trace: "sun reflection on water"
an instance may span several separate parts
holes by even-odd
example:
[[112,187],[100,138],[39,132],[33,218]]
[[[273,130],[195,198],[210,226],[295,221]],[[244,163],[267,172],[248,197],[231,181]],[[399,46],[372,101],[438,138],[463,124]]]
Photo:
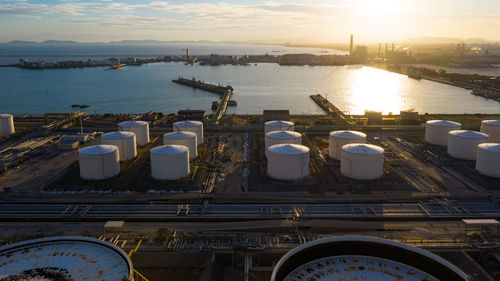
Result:
[[350,89],[352,91],[350,95],[349,101],[351,104],[351,112],[364,114],[365,110],[369,110],[382,111],[384,115],[390,112],[399,114],[399,111],[406,109],[405,102],[402,95],[404,76],[396,75],[392,73],[369,67],[363,67],[351,81]]

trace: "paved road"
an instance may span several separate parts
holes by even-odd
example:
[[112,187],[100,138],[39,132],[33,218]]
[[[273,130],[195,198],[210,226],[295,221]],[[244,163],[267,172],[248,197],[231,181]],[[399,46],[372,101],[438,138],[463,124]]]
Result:
[[453,219],[457,220],[463,218],[500,218],[500,204],[493,202],[455,202],[433,200],[428,202],[397,204],[250,204],[246,205],[218,204],[187,204],[181,205],[173,204],[141,205],[113,205],[109,204],[89,205],[47,204],[0,204],[0,220],[37,220],[41,219],[62,220],[110,220],[115,219],[148,221],[149,220],[214,220],[279,219],[295,218],[324,219]]

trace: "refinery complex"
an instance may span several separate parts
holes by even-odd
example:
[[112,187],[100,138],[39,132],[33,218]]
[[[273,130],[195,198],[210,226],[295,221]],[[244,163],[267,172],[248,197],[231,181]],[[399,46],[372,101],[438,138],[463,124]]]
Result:
[[229,115],[223,113],[205,116],[203,111],[181,111],[177,114],[91,115],[80,112],[37,115],[0,114],[0,179],[2,190],[0,200],[0,280],[198,280],[202,281],[257,280],[287,281],[298,280],[466,280],[487,281],[500,279],[499,221],[500,217],[500,115],[436,115],[407,112],[389,116],[374,112],[353,116],[342,113],[324,97],[311,96],[326,115],[290,115],[287,110],[264,110],[263,115]]

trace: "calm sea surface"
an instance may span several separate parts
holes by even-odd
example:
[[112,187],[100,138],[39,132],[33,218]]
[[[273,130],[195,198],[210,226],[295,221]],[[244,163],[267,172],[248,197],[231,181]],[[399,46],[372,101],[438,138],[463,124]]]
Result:
[[[319,114],[323,113],[308,96],[312,94],[323,94],[338,107],[353,114],[362,114],[366,109],[397,113],[401,110],[414,109],[422,113],[500,113],[500,103],[471,95],[469,90],[424,80],[417,81],[398,74],[363,66],[336,66],[320,67],[298,66],[280,66],[276,64],[260,64],[248,66],[187,66],[182,63],[156,63],[142,66],[128,66],[116,71],[106,71],[101,67],[97,68],[30,70],[15,68],[0,68],[0,112],[36,114],[48,112],[72,112],[71,104],[87,104],[91,106],[83,111],[90,113],[139,113],[151,110],[167,113],[173,113],[180,109],[203,109],[210,113],[211,102],[218,99],[217,95],[172,83],[171,80],[181,76],[188,78],[195,77],[207,82],[229,84],[234,88],[234,98],[238,103],[237,107],[229,108],[228,113],[247,114],[261,114],[263,109],[289,109],[292,114]],[[225,46],[209,47],[198,47],[208,53],[214,52],[237,55],[244,53],[243,46],[229,47]],[[276,53],[301,52],[308,50],[270,46],[256,46],[255,53],[270,53],[275,49]],[[141,49],[135,55],[147,55],[148,50]],[[34,57],[48,55],[30,50]],[[164,53],[171,55],[182,55],[182,49],[178,45],[179,53]],[[65,49],[68,55],[78,57],[73,48],[72,53]],[[115,55],[134,55],[130,51]],[[18,59],[12,52],[7,57]],[[27,56],[29,50],[24,50],[22,55]],[[48,56],[53,58],[59,55],[55,53]],[[318,53],[319,49],[309,50]],[[219,50],[227,48],[224,52]],[[94,55],[98,55],[96,49]]]

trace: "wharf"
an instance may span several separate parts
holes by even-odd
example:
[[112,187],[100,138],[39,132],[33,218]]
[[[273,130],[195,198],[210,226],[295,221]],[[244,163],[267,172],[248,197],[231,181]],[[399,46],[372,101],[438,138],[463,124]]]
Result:
[[229,102],[233,92],[233,88],[229,85],[224,87],[225,86],[216,85],[202,82],[193,78],[191,80],[180,77],[177,79],[172,80],[172,82],[190,87],[207,91],[221,95],[216,111],[214,115],[214,121],[218,121],[222,118],[226,111]]
[[234,89],[230,86],[223,87],[225,86],[223,86],[206,83],[203,82],[195,79],[195,78],[191,79],[187,79],[180,77],[180,78],[172,80],[172,82],[190,87],[207,91],[221,95],[225,95],[227,91],[231,91]]
[[352,126],[356,126],[356,122],[349,117],[347,116],[339,109],[331,103],[325,98],[318,94],[316,95],[311,95],[310,98],[330,116],[339,121],[340,121],[346,125]]

